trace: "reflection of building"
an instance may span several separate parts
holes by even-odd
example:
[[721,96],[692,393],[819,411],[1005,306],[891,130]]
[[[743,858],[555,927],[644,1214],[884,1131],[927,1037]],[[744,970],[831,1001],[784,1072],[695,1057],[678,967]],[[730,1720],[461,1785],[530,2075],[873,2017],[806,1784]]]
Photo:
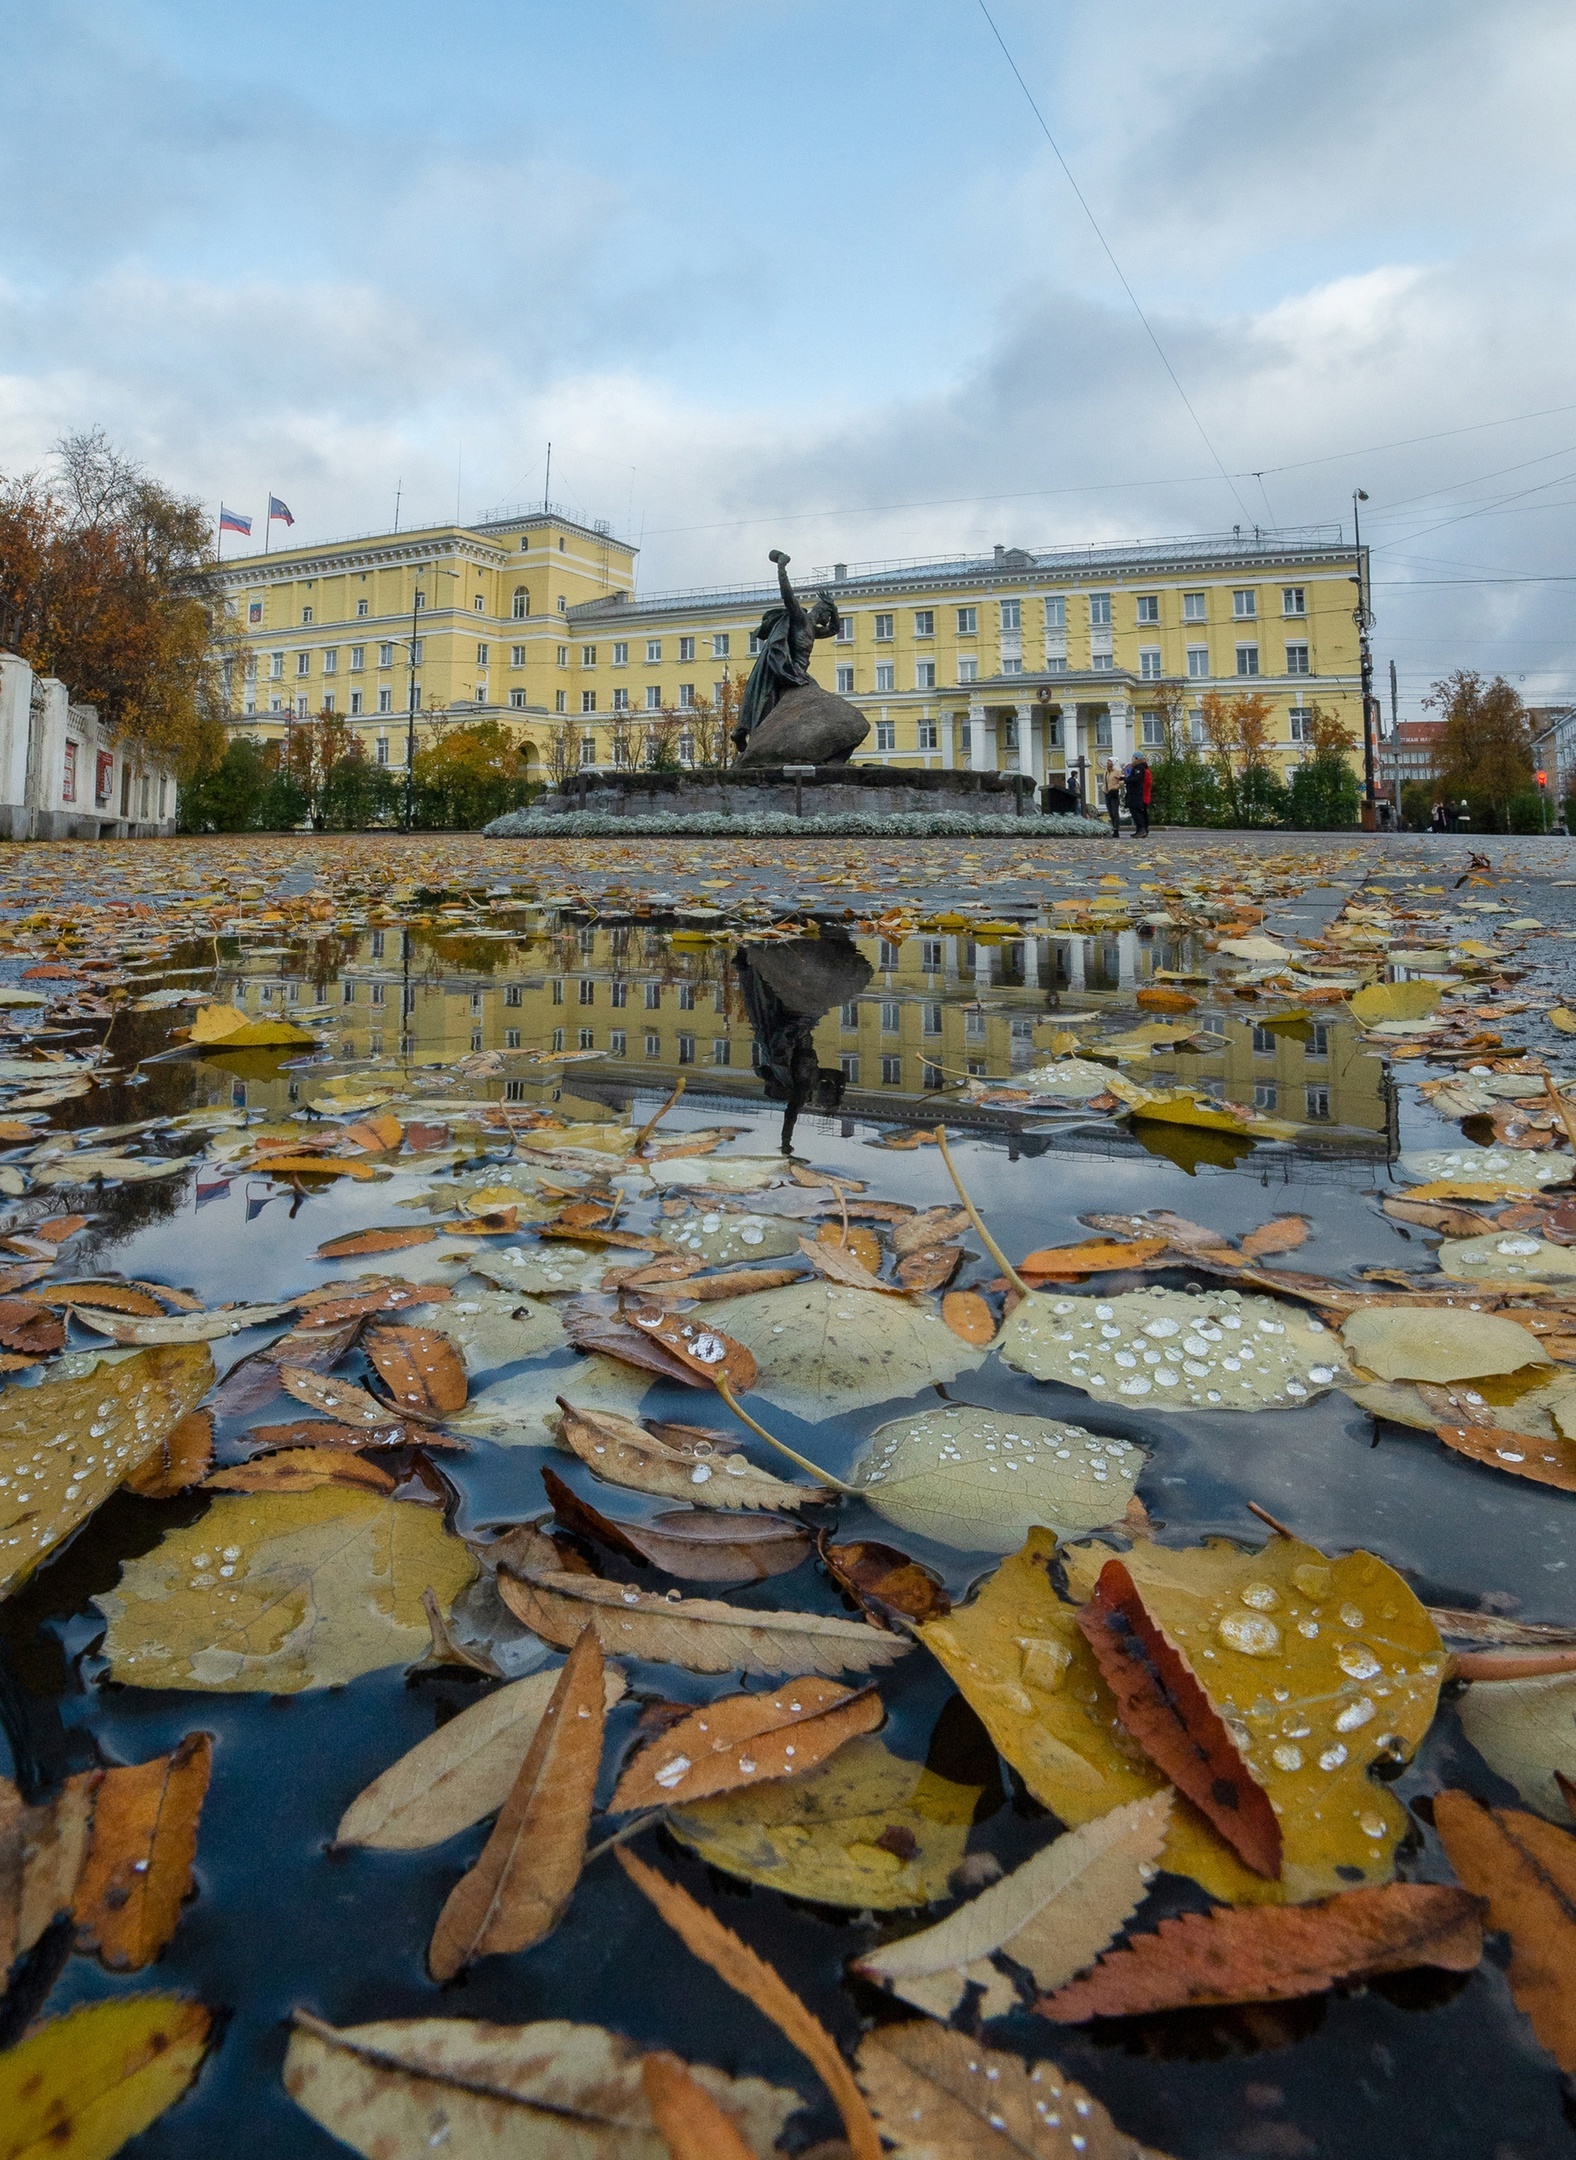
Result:
[[[988,556],[803,569],[803,586],[826,585],[844,617],[841,636],[817,645],[816,679],[855,701],[873,724],[860,761],[1024,772],[1044,781],[1164,745],[1168,726],[1201,738],[1199,702],[1207,691],[1263,694],[1277,767],[1288,772],[1301,762],[1315,700],[1361,737],[1357,645],[1352,606],[1356,553],[1334,528],[1043,551],[998,547]],[[576,762],[604,767],[639,752],[643,716],[706,707],[749,670],[762,607],[778,599],[766,585],[634,597],[634,549],[605,531],[549,508],[227,561],[221,571],[239,651],[231,663],[231,712],[254,733],[279,735],[290,718],[329,709],[354,723],[371,758],[402,763],[413,611],[420,595],[418,692],[423,715],[517,717],[538,763],[555,722],[571,725]]]
[[[500,1075],[466,1083],[467,1096],[531,1100],[555,1053],[576,1056],[565,1084],[669,1084],[682,1075],[693,1090],[755,1098],[754,1043],[726,943],[675,947],[663,931],[642,925],[584,926],[538,919],[516,939],[387,928],[339,940],[337,957],[325,963],[327,947],[244,957],[227,987],[231,1001],[251,1016],[319,1017],[320,1038],[340,1061],[443,1067],[479,1050],[502,1053]],[[1066,932],[983,939],[936,935],[855,941],[875,972],[864,995],[829,1012],[814,1031],[818,1062],[845,1075],[845,1115],[935,1114],[937,1093],[971,1077],[1006,1079],[1042,1061],[1052,1031],[1132,1011],[1134,991],[1157,969],[1186,964],[1180,942],[1125,929],[1087,938]],[[1290,1122],[1380,1134],[1387,1127],[1380,1063],[1361,1051],[1352,1022],[1312,1020],[1302,1033],[1269,1031],[1248,1018],[1203,1016],[1206,1044],[1124,1070],[1163,1084],[1184,1083],[1271,1111]],[[288,1072],[270,1083],[235,1083],[234,1100],[283,1110],[302,1087]]]

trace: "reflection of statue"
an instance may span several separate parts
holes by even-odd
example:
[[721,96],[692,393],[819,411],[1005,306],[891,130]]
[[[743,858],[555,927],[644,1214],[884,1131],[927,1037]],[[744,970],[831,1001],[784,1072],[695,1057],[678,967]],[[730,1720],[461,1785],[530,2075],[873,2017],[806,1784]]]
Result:
[[836,935],[741,947],[734,957],[747,1013],[760,1046],[760,1069],[767,1099],[785,1103],[781,1140],[782,1152],[790,1154],[796,1116],[811,1102],[824,1113],[837,1110],[845,1083],[841,1071],[819,1066],[813,1040],[815,1025],[832,1007],[857,998],[871,980],[871,966],[849,941]]
[[776,566],[783,605],[765,610],[757,637],[759,654],[742,696],[739,723],[732,736],[737,749],[744,750],[754,729],[766,718],[786,690],[810,683],[809,664],[816,638],[835,636],[840,626],[839,612],[829,593],[822,589],[809,612],[801,605],[787,576],[788,554],[773,549],[769,558]]

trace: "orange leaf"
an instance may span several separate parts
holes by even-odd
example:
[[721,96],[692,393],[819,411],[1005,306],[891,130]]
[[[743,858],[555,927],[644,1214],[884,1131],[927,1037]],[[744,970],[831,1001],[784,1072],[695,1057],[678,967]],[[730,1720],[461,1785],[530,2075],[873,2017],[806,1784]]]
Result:
[[758,1370],[754,1356],[743,1344],[721,1331],[689,1317],[640,1310],[629,1316],[639,1331],[667,1351],[703,1383],[715,1386],[721,1377],[734,1392],[745,1392],[754,1387]]
[[1275,1218],[1244,1235],[1240,1241],[1240,1250],[1243,1256],[1253,1260],[1297,1249],[1310,1236],[1312,1227],[1306,1218],[1294,1214]]
[[415,1327],[399,1325],[375,1328],[366,1340],[367,1353],[402,1413],[422,1419],[445,1416],[463,1407],[469,1394],[462,1356],[448,1336]]
[[50,1285],[47,1295],[49,1303],[108,1310],[135,1317],[163,1317],[165,1307],[147,1292],[114,1282],[84,1282]]
[[609,1806],[613,1812],[688,1802],[771,1779],[786,1778],[814,1768],[852,1737],[878,1728],[885,1713],[872,1688],[854,1690],[811,1675],[791,1682],[770,1695],[739,1695],[717,1699],[681,1718],[627,1764]]
[[1136,993],[1135,1003],[1140,1009],[1156,1011],[1182,1012],[1194,1009],[1199,1001],[1185,992],[1162,986],[1145,986]]
[[303,1492],[329,1482],[370,1488],[384,1494],[394,1492],[397,1481],[388,1472],[352,1449],[319,1444],[261,1453],[242,1463],[222,1467],[207,1477],[204,1489],[245,1492]]
[[1452,1886],[1395,1883],[1351,1891],[1305,1905],[1224,1909],[1162,1920],[1156,1933],[1131,1937],[1126,1947],[1107,1953],[1091,1970],[1036,2005],[1041,2015],[1062,2024],[1184,2007],[1281,2000],[1324,1991],[1337,1982],[1429,1965],[1453,1971],[1471,1971],[1482,1957],[1481,1900]]
[[33,1357],[40,1357],[62,1349],[65,1342],[64,1323],[45,1307],[24,1298],[0,1298],[0,1346]]
[[878,1541],[857,1541],[840,1544],[828,1544],[823,1531],[819,1545],[820,1555],[837,1584],[878,1626],[888,1626],[894,1613],[915,1624],[946,1617],[951,1611],[951,1601],[939,1576],[901,1551]]
[[587,1626],[572,1649],[508,1797],[477,1862],[453,1889],[440,1915],[429,1947],[428,1964],[434,1980],[447,1981],[479,1956],[529,1949],[552,1931],[567,1906],[581,1870],[602,1749],[605,1716],[604,1659],[594,1629]]
[[96,1795],[91,1839],[73,1903],[79,1949],[96,1951],[103,1963],[114,1970],[138,1970],[150,1963],[173,1936],[182,1901],[190,1893],[199,1819],[211,1771],[211,1737],[200,1731],[185,1737],[171,1754],[143,1764],[106,1771]]
[[379,1111],[356,1121],[344,1129],[343,1138],[369,1152],[393,1151],[399,1147],[403,1138],[403,1128],[397,1118],[387,1111]]
[[1093,1240],[1066,1247],[1041,1249],[1027,1256],[1020,1264],[1019,1272],[1026,1276],[1073,1276],[1139,1266],[1156,1258],[1168,1248],[1168,1239],[1161,1237],[1125,1241]]
[[1527,2017],[1539,2042],[1567,2074],[1576,2074],[1576,1911],[1576,1837],[1526,1811],[1508,1808],[1487,1809],[1460,1791],[1445,1791],[1434,1798],[1434,1822],[1456,1874],[1472,1890],[1488,1900],[1487,1924],[1511,1937],[1510,1986],[1517,2005]]
[[911,1249],[898,1263],[898,1279],[906,1290],[924,1292],[939,1290],[951,1279],[962,1259],[962,1248],[957,1243]]
[[979,1292],[965,1290],[946,1293],[942,1300],[940,1316],[946,1325],[965,1342],[975,1347],[988,1346],[995,1338],[996,1322],[990,1306]]
[[846,1229],[840,1224],[826,1223],[817,1234],[817,1242],[821,1245],[840,1249],[846,1252],[871,1275],[879,1274],[882,1263],[882,1247],[876,1234],[868,1228],[850,1224]]
[[871,1272],[851,1250],[845,1250],[839,1243],[801,1238],[799,1242],[801,1251],[819,1273],[831,1281],[849,1287],[882,1293],[900,1295],[904,1294],[898,1287],[884,1282]]
[[883,2160],[881,2142],[869,2109],[833,2038],[780,1977],[778,1973],[686,1891],[621,1848],[615,1855],[624,1872],[699,1959],[763,2013],[814,2066],[840,2111],[855,2160]]
[[162,1499],[176,1496],[202,1481],[211,1464],[213,1444],[213,1413],[195,1409],[180,1419],[166,1434],[153,1454],[125,1481],[127,1488],[141,1497]]
[[679,2058],[663,2052],[644,2056],[641,2067],[642,2085],[652,2116],[673,2160],[755,2160],[754,2151],[733,2120],[692,2076]]
[[333,1259],[398,1250],[434,1241],[438,1231],[432,1226],[408,1225],[368,1229],[328,1240],[317,1249],[317,1258]]
[[1149,1614],[1126,1566],[1114,1558],[1103,1567],[1092,1596],[1075,1617],[1116,1700],[1122,1724],[1169,1779],[1199,1808],[1249,1867],[1270,1879],[1279,1878],[1282,1858],[1281,1832],[1270,1799],[1250,1774],[1230,1735],[1186,1661]]

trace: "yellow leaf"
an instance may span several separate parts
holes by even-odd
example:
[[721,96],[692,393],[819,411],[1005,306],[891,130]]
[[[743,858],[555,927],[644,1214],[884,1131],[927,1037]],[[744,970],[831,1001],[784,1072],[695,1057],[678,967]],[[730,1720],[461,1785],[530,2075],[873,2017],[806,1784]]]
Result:
[[284,1020],[250,1020],[246,1014],[231,1006],[209,1005],[201,1008],[194,1019],[189,1038],[194,1045],[215,1044],[225,1048],[256,1047],[271,1045],[312,1044],[316,1039],[310,1032]]
[[[1233,1904],[1297,1902],[1391,1877],[1395,1846],[1408,1827],[1406,1812],[1366,1773],[1372,1761],[1408,1756],[1431,1723],[1445,1659],[1433,1623],[1402,1580],[1382,1562],[1361,1551],[1334,1562],[1296,1540],[1277,1538],[1259,1554],[1222,1542],[1178,1552],[1140,1543],[1124,1558],[1146,1604],[1189,1661],[1221,1716],[1247,1733],[1246,1760],[1280,1810],[1285,1859],[1278,1882],[1251,1873],[1185,1799],[1177,1801],[1163,1864]],[[1055,1538],[1037,1529],[971,1604],[919,1630],[1037,1798],[1074,1826],[1158,1789],[1166,1782],[1116,1721],[1116,1707],[1068,1604],[1058,1597],[1048,1574]],[[1099,1546],[1064,1548],[1073,1596],[1087,1596],[1109,1551]]]
[[1576,1034],[1576,1014],[1561,1005],[1550,1010],[1546,1016],[1551,1025],[1559,1032],[1569,1034]]
[[12,2160],[107,2160],[177,2100],[193,2079],[206,2047],[211,2013],[201,2005],[170,1996],[147,1995],[103,2001],[46,2022],[0,2057],[0,2153]]
[[1444,985],[1433,981],[1408,981],[1395,983],[1375,983],[1355,992],[1348,1000],[1353,1015],[1363,1023],[1419,1020],[1430,1016],[1438,1005]]

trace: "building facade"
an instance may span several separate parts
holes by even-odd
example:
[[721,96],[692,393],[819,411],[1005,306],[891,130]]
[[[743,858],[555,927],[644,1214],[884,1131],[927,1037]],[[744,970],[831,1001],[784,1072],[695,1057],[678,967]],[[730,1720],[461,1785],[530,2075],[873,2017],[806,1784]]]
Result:
[[0,649],[0,838],[148,838],[174,833],[178,794],[174,775],[135,743],[123,741],[91,705],[72,703],[67,685],[52,677],[38,677],[25,659]]
[[[860,762],[1027,773],[1089,793],[1103,760],[1159,750],[1178,727],[1201,743],[1207,693],[1264,697],[1274,766],[1284,775],[1303,762],[1315,702],[1362,734],[1354,550],[1334,527],[1055,550],[996,547],[989,556],[792,568],[801,591],[825,587],[837,601],[843,629],[815,649],[815,679],[856,703],[872,723]],[[347,719],[376,763],[403,764],[414,662],[418,744],[434,725],[485,716],[518,723],[530,766],[547,767],[556,735],[559,762],[599,770],[643,762],[647,729],[677,716],[681,758],[704,755],[704,736],[689,729],[738,692],[752,663],[761,610],[777,600],[775,584],[636,596],[634,547],[549,508],[236,560],[222,568],[235,647],[230,663],[233,724],[266,737],[325,709]]]

